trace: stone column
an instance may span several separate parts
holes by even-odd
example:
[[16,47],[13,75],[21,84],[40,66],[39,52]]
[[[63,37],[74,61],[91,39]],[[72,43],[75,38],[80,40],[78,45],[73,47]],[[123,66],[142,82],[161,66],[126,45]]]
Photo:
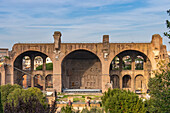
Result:
[[104,92],[108,90],[110,83],[109,69],[110,65],[108,61],[104,60],[104,63],[101,64],[103,64],[102,67],[102,78],[101,76],[102,80],[102,92]]
[[135,79],[134,81],[135,78],[133,74],[131,77],[131,91],[135,92]]
[[120,89],[123,89],[123,85],[122,80],[123,82],[122,78],[122,74],[120,74],[119,78],[119,82],[120,84],[119,85]]
[[123,61],[122,57],[119,57],[119,70],[122,71],[122,67]]
[[62,92],[62,75],[60,74],[55,73],[57,74],[53,74],[53,89],[57,91],[58,92]]
[[[6,61],[8,65],[7,68],[8,66],[8,72],[6,73],[10,75],[9,80],[10,78],[10,82],[9,83],[13,85],[14,83],[14,71],[13,62],[11,60],[7,59],[6,60]],[[5,83],[6,78],[4,76],[4,85]]]
[[55,31],[53,36],[54,38],[54,46],[55,54],[53,54],[53,61],[52,59],[53,63],[53,87],[54,91],[61,92],[62,92],[62,77],[61,64],[63,59],[62,59],[60,55],[61,51],[60,52],[61,37],[62,36],[61,32],[57,31]]
[[46,85],[45,76],[41,77],[43,78],[42,82],[43,86],[43,91],[47,90],[46,89]]
[[57,91],[58,92],[62,92],[62,79],[61,66],[61,61],[62,63],[61,59],[57,59],[57,61],[54,56],[53,65],[53,89]]
[[134,85],[135,79],[134,81],[135,77],[135,60],[136,56],[133,54],[134,55],[130,58],[132,58],[132,61],[131,66],[132,64],[131,68],[132,72],[131,79],[131,91],[133,91],[134,93],[135,89],[135,85],[134,87],[135,83]]
[[143,70],[147,70],[147,64],[145,60],[143,62]]
[[119,59],[119,72],[120,70],[119,74],[120,72],[119,79],[119,85],[120,89],[124,88],[122,86],[122,71],[123,69],[122,68],[123,64],[122,66],[123,62],[122,56],[120,56]]
[[34,58],[36,57],[32,56],[30,57],[31,63],[31,71],[34,71]]
[[4,67],[2,67],[0,68],[1,74],[1,85],[5,85],[5,71]]
[[135,57],[133,56],[132,58],[131,69],[133,71],[135,71]]
[[32,75],[34,70],[34,60],[35,56],[30,56],[31,64],[31,87],[34,87],[34,75]]
[[34,76],[31,76],[31,87],[34,87]]
[[43,68],[42,66],[43,74],[43,89],[45,92],[46,88],[46,80],[45,79],[46,75],[45,71],[46,73],[46,56],[42,56],[43,60]]
[[45,71],[46,69],[46,57],[42,57],[43,59],[43,66],[42,70]]

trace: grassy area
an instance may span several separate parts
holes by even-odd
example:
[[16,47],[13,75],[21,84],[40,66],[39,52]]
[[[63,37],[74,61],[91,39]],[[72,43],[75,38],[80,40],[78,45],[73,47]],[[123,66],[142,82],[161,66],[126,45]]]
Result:
[[73,102],[85,102],[85,99],[83,98],[73,98]]
[[70,95],[58,94],[58,96],[64,96],[60,98],[59,97],[58,101],[68,101],[68,97],[73,97],[73,102],[85,102],[85,97],[89,97],[92,99],[90,100],[96,101],[97,100],[101,100],[101,97],[103,96],[99,95],[79,95],[81,94],[75,95]]

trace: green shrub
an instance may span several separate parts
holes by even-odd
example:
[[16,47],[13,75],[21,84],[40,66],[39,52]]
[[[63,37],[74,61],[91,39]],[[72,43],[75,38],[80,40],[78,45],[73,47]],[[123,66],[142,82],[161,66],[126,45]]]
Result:
[[74,113],[72,106],[67,105],[66,107],[62,107],[61,109],[61,113]]
[[0,91],[0,113],[3,113],[3,109],[1,101],[1,89]]
[[1,94],[1,100],[3,107],[4,105],[7,101],[7,99],[8,95],[16,89],[22,89],[22,87],[21,86],[16,84],[12,85],[10,84],[6,84],[8,85],[4,85],[0,86]]
[[128,91],[117,89],[112,89],[114,90],[109,89],[107,92],[106,91],[102,97],[102,104],[105,108],[105,110],[106,112],[115,113],[125,112],[130,113],[128,112],[133,113],[144,113],[146,112],[146,108],[145,108],[144,104],[141,99],[139,99],[138,95],[135,94],[135,93]]
[[170,109],[170,64],[166,64],[168,63],[165,61],[162,61],[158,62],[158,64],[159,70],[158,70],[154,72],[155,76],[155,77],[149,79],[148,86],[150,90],[150,94],[151,96],[150,101],[148,107],[149,105],[148,109],[149,107],[148,111],[150,111],[150,113],[154,112],[155,113],[155,112],[162,113],[169,113]]
[[83,109],[81,113],[104,113],[103,109],[97,108],[98,107],[93,107],[89,110],[86,108]]
[[46,100],[45,96],[43,94],[40,89],[39,89],[35,87],[31,87],[31,88],[26,89],[28,90],[20,89],[16,89],[9,94],[7,98],[7,102],[10,103],[12,103],[14,100],[14,105],[17,105],[18,103],[19,98],[22,98],[25,103],[29,98],[31,98],[36,97],[43,106],[44,104],[44,107],[47,107],[47,103],[45,102]]

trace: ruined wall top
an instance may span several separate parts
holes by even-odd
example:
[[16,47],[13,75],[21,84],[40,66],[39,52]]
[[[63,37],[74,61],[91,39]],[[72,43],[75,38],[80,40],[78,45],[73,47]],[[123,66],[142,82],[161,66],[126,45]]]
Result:
[[56,50],[59,50],[60,48],[61,40],[61,36],[62,36],[61,32],[57,31],[55,31],[53,36],[54,38],[54,46]]

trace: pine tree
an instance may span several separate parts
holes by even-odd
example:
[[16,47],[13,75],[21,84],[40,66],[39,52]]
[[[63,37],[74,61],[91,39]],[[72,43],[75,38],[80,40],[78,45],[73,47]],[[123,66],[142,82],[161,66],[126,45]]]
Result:
[[3,109],[1,101],[1,89],[0,91],[0,113],[3,113]]
[[133,113],[144,113],[146,112],[146,108],[145,108],[144,104],[141,99],[139,99],[138,95],[135,94],[135,93],[128,91],[117,89],[112,89],[114,90],[109,89],[108,92],[105,92],[102,98],[102,103],[105,108],[105,111],[111,113],[118,113],[122,112]]
[[[169,31],[168,32],[164,32],[164,35],[168,37],[170,40],[170,21],[168,20],[166,20],[167,29],[168,27]],[[167,9],[167,13],[169,14],[170,17],[170,9],[168,11]],[[169,43],[170,43],[170,42],[169,41]]]
[[148,108],[150,109],[148,109],[150,112],[169,113],[170,109],[170,64],[166,64],[166,62],[165,61],[161,61],[158,63],[159,69],[160,70],[153,72],[155,73],[155,77],[154,78],[150,78],[148,85],[148,86],[150,90],[151,99],[148,106],[149,106]]

